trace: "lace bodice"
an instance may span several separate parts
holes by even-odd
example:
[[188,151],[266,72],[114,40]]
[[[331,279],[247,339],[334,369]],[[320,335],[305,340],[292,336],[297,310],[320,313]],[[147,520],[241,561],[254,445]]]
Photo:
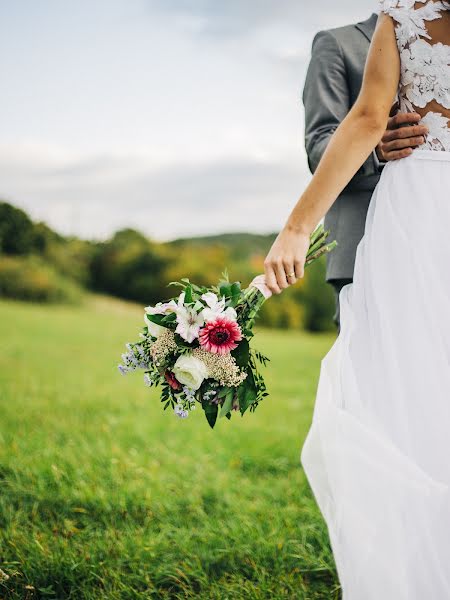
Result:
[[401,61],[401,75],[398,92],[399,112],[417,112],[422,115],[421,123],[430,128],[425,144],[420,148],[441,151],[450,151],[450,1],[442,0],[380,0],[381,10],[392,17],[396,23],[396,35]]

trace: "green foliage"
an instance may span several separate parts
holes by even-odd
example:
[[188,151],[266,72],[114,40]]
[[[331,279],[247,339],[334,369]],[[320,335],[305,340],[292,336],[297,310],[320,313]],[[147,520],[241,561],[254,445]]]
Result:
[[74,238],[63,239],[51,238],[47,242],[42,257],[60,273],[72,279],[80,285],[86,287],[90,286],[90,265],[95,248],[95,244],[87,241]]
[[254,404],[257,398],[257,389],[256,387],[252,369],[248,369],[248,374],[246,378],[242,384],[238,389],[238,394],[239,408],[242,415],[248,410],[252,404]]
[[22,257],[2,256],[0,262],[0,297],[39,302],[64,302],[75,303],[81,300],[81,291],[76,284],[58,273],[49,265],[37,257]]
[[[178,280],[187,277],[192,281],[201,286],[210,286],[219,280],[223,270],[226,266],[230,264],[230,258],[229,249],[215,243],[208,246],[203,246],[199,245],[194,242],[191,246],[183,246],[179,248],[170,243],[164,244],[164,249],[167,254],[169,261],[166,266],[167,280],[171,281]],[[239,277],[245,275],[245,273],[241,273]]]
[[235,264],[246,257],[252,257],[265,256],[271,245],[275,239],[276,234],[270,234],[266,235],[249,233],[227,233],[215,235],[180,239],[169,242],[169,246],[175,249],[178,253],[203,250],[214,247],[223,249],[228,253],[230,259],[229,264]]
[[97,246],[91,265],[91,275],[92,285],[94,289],[127,299],[136,301],[146,305],[154,303],[163,299],[168,295],[166,287],[169,280],[164,275],[169,260],[161,246],[151,242],[141,234],[133,230],[128,229],[117,232],[112,239]]
[[[38,273],[56,271],[64,278],[74,280],[78,285],[86,286],[89,281],[89,265],[94,244],[75,238],[65,238],[55,232],[44,223],[33,223],[25,212],[7,203],[0,203],[0,254],[8,256],[31,255],[39,256],[41,260],[36,262],[39,266]],[[44,261],[47,265],[47,269],[44,269]],[[55,273],[47,277],[56,277]],[[48,297],[55,297],[51,292]],[[30,299],[36,297],[31,293]],[[45,302],[45,292],[42,296]],[[26,281],[22,285],[26,287]]]
[[204,411],[207,420],[211,428],[214,428],[217,419],[218,413],[219,408],[217,404],[212,404],[206,400],[202,400],[202,407]]
[[221,407],[220,416],[221,417],[228,416],[229,414],[231,418],[231,412],[233,404],[233,400],[235,391],[232,389],[228,389],[225,399]]
[[299,291],[302,283],[300,283],[298,288],[288,289],[279,296],[272,297],[263,305],[260,316],[260,322],[266,326],[283,329],[301,329],[303,326],[303,315],[304,309],[301,295]]
[[65,238],[61,236],[51,229],[49,226],[42,222],[34,223],[34,228],[33,235],[34,240],[33,247],[38,253],[42,255],[46,255],[49,251],[53,245],[63,244],[65,242]]
[[302,303],[304,310],[304,325],[307,330],[313,332],[332,330],[334,329],[332,319],[335,303],[333,289],[328,285],[324,285],[326,267],[325,256],[307,268],[307,277],[305,277],[305,283],[302,289]]
[[[117,232],[110,240],[100,243],[89,242],[75,238],[66,238],[56,233],[44,223],[33,223],[23,211],[5,203],[0,203],[0,254],[13,255],[35,254],[50,266],[51,270],[81,286],[148,305],[165,299],[173,294],[167,288],[168,282],[188,277],[200,286],[210,286],[219,280],[224,268],[228,266],[233,277],[221,283],[233,306],[239,297],[239,285],[246,287],[253,277],[263,271],[263,260],[275,236],[240,233],[193,238],[161,244],[152,242],[139,232],[129,229]],[[325,331],[333,328],[332,316],[334,311],[333,292],[325,282],[324,257],[317,266],[308,267],[304,280],[278,297],[271,298],[264,306],[258,319],[260,323],[269,327],[289,329],[306,329],[312,331]]]
[[243,338],[236,347],[231,353],[235,360],[238,367],[243,368],[247,366],[249,359],[250,348],[249,347],[249,343],[247,339]]
[[24,211],[4,202],[0,202],[0,253],[19,255],[27,254],[33,250],[34,242],[34,226],[32,221]]
[[201,409],[183,421],[162,411],[158,391],[143,387],[139,378],[122,378],[113,367],[124,339],[142,322],[142,311],[108,299],[94,298],[80,308],[0,302],[0,329],[6,342],[0,356],[0,542],[2,571],[10,577],[0,582],[0,597],[11,600],[42,598],[64,600],[194,600],[338,600],[340,591],[325,526],[301,468],[298,455],[311,419],[320,361],[332,343],[333,336],[271,330],[257,331],[257,346],[272,359],[265,374],[271,395],[254,414],[218,420],[214,432],[205,426]]

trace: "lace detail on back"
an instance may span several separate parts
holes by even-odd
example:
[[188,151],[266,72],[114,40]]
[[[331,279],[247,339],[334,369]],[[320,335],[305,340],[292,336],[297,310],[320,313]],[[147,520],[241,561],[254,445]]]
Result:
[[421,122],[430,129],[425,144],[419,148],[441,151],[450,151],[450,11],[450,0],[380,0],[382,12],[391,16],[396,23],[396,35],[401,61],[401,75],[398,93],[399,112],[417,112],[423,116]]

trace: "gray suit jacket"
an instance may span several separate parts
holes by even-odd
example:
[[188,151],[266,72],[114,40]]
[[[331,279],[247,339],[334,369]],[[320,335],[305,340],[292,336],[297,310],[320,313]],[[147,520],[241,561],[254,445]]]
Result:
[[[315,171],[332,134],[347,114],[356,100],[360,91],[367,54],[378,16],[374,13],[368,20],[357,24],[320,32],[315,36],[312,47],[312,55],[306,78],[303,96],[305,111],[305,142],[310,170]],[[374,151],[334,204],[326,216],[325,225],[331,232],[331,239],[338,240],[338,246],[327,258],[327,279],[352,279],[357,246],[363,235],[367,211],[372,194],[379,179],[381,167]]]

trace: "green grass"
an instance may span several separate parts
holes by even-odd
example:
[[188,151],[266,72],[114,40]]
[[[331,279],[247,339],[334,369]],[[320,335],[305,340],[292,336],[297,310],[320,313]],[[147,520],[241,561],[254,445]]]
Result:
[[254,413],[221,420],[212,432],[200,410],[183,422],[169,412],[163,412],[156,393],[143,386],[140,374],[121,377],[116,369],[125,342],[134,339],[142,321],[141,311],[135,307],[95,297],[82,307],[51,307],[9,302],[0,302],[1,353],[0,357],[0,567],[9,578],[0,576],[0,598],[133,599],[137,598],[262,599],[334,599],[340,596],[325,525],[314,501],[299,462],[300,449],[310,423],[320,361],[332,342],[332,336],[265,331],[254,338],[257,346],[273,358],[266,371],[270,395]]

